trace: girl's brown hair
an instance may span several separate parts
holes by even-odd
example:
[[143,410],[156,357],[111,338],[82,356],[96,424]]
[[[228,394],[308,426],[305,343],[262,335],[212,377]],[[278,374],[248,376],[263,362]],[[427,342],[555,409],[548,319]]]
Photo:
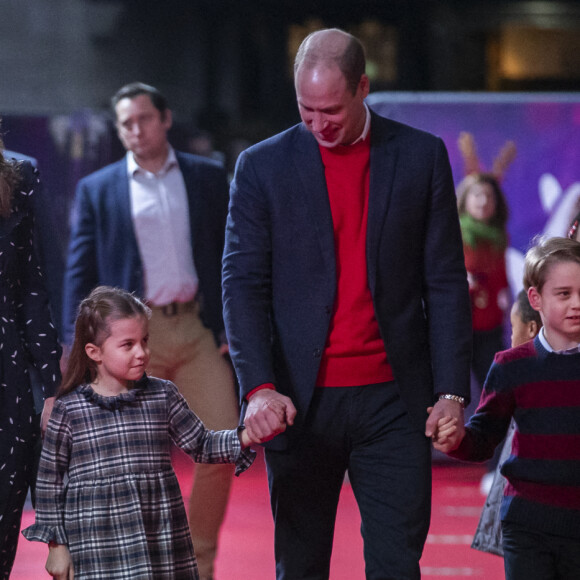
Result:
[[110,326],[112,321],[128,318],[139,317],[150,318],[151,311],[140,299],[124,290],[107,286],[98,286],[81,303],[79,307],[75,325],[75,337],[64,376],[56,397],[60,397],[75,389],[80,384],[93,382],[97,374],[96,363],[89,358],[85,351],[86,344],[90,343],[101,346],[110,333]]

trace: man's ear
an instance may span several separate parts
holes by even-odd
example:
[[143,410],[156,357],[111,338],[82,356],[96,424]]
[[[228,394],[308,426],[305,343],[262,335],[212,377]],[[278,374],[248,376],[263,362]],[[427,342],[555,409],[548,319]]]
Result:
[[542,301],[541,299],[541,295],[536,288],[532,286],[528,291],[528,299],[531,306],[534,310],[539,311],[541,310],[541,305]]
[[97,363],[101,362],[101,349],[93,343],[87,343],[85,346],[85,352],[90,359]]
[[161,117],[163,125],[164,125],[167,131],[172,127],[173,121],[172,112],[168,107],[163,113],[161,113],[162,117]]
[[370,81],[367,75],[363,74],[359,83],[359,88],[361,89],[361,93],[363,97],[363,99],[367,97],[370,91]]

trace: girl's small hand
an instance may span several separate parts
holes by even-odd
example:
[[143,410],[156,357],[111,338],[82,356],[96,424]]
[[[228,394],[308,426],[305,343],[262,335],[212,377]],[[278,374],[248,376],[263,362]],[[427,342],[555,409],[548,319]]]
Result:
[[72,561],[68,547],[65,545],[49,545],[49,553],[45,568],[50,575],[57,580],[74,580],[74,571]]
[[246,428],[244,428],[239,431],[239,437],[242,448],[243,449],[248,447],[253,443],[250,438],[249,436]]
[[[245,429],[241,430],[239,436],[242,448],[246,448],[253,444],[260,444],[270,439],[254,441],[256,440],[251,439],[247,429],[243,428]],[[285,431],[287,426],[286,421],[280,421],[277,427],[272,428],[272,437],[281,433]]]
[[296,409],[291,399],[272,389],[263,389],[257,391],[249,398],[245,416],[245,424],[250,441],[255,444],[258,444],[266,442],[285,430],[287,426],[293,425],[296,414]]

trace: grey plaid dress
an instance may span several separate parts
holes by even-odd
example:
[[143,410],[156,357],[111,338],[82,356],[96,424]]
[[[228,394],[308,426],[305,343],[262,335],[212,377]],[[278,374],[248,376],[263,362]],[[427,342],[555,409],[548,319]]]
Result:
[[88,385],[83,385],[56,401],[46,435],[38,474],[36,522],[22,532],[27,539],[45,542],[52,541],[68,545],[73,560],[75,579],[198,579],[198,573],[184,505],[177,479],[171,464],[170,449],[172,441],[198,463],[236,463],[236,475],[248,468],[254,459],[254,451],[241,449],[236,430],[212,432],[206,429],[198,417],[191,411],[173,383],[145,377],[127,393],[114,397],[101,397]]

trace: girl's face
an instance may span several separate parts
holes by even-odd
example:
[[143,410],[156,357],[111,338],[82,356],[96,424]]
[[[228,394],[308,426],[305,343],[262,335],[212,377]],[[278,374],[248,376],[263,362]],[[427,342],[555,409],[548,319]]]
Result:
[[109,326],[110,334],[99,347],[91,343],[86,345],[85,350],[88,356],[97,363],[97,377],[94,384],[101,389],[105,389],[109,394],[122,392],[127,390],[129,382],[138,380],[143,376],[150,357],[150,353],[148,345],[148,321],[146,317],[139,316],[111,321]]
[[494,190],[491,184],[487,183],[477,183],[472,185],[466,195],[465,202],[465,211],[476,220],[487,223],[494,215],[496,210],[496,202]]

